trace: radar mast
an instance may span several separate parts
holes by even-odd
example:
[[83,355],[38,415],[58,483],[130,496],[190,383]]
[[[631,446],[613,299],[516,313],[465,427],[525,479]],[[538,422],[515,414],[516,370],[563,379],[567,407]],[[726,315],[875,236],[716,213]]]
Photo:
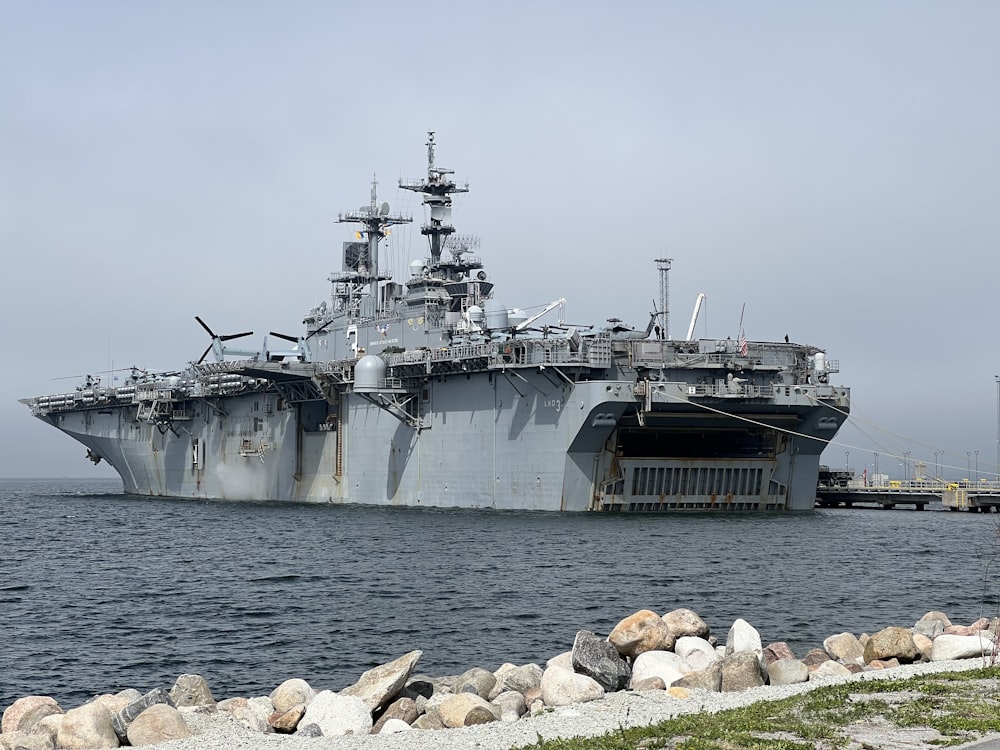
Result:
[[434,162],[435,135],[434,131],[428,131],[428,167],[427,178],[423,180],[416,179],[406,180],[400,179],[399,184],[400,188],[424,194],[423,204],[430,208],[430,222],[421,226],[421,233],[429,238],[432,267],[440,263],[441,254],[447,237],[455,232],[455,228],[450,224],[451,218],[452,194],[468,192],[469,188],[467,182],[464,187],[457,186],[452,177],[454,170],[437,167]]
[[376,301],[375,305],[380,305],[378,287],[380,281],[391,279],[391,274],[379,275],[379,242],[388,235],[388,226],[412,222],[412,218],[399,215],[391,216],[389,203],[384,202],[379,205],[377,197],[377,181],[373,175],[371,191],[371,201],[369,206],[362,206],[357,211],[338,214],[338,222],[361,223],[365,228],[358,232],[359,239],[363,237],[366,241],[366,257],[359,259],[357,269],[359,281],[368,281],[370,285],[370,294]]

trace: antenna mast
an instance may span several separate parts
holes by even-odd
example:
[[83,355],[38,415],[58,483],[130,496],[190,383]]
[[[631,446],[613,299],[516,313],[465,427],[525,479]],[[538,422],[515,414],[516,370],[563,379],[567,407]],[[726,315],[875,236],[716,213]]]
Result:
[[451,219],[452,194],[468,192],[468,183],[463,187],[457,186],[452,177],[455,171],[435,166],[434,160],[435,136],[434,131],[428,131],[428,165],[427,178],[423,180],[399,180],[399,188],[424,193],[423,205],[430,207],[430,221],[421,227],[421,233],[429,238],[432,266],[439,264],[445,239],[456,231],[450,223]]
[[662,335],[664,339],[669,340],[669,273],[673,258],[660,258],[655,260],[659,274],[660,304],[660,310],[659,314],[662,319]]

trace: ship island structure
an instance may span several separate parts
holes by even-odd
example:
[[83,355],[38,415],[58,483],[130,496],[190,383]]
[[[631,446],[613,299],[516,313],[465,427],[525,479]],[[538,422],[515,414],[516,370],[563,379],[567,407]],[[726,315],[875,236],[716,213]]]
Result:
[[380,265],[380,244],[391,226],[412,221],[379,202],[373,182],[370,204],[337,219],[358,226],[357,241],[344,242],[342,270],[331,275],[331,299],[307,312],[301,337],[270,333],[291,343],[280,350],[239,351],[226,342],[249,334],[217,335],[198,317],[213,341],[199,360],[174,373],[155,374],[133,367],[125,383],[107,387],[94,375],[71,392],[22,399],[33,415],[82,443],[92,462],[107,461],[121,477],[125,493],[142,496],[564,511],[698,511],[807,510],[814,507],[820,454],[849,415],[850,389],[829,382],[839,368],[820,348],[794,343],[692,338],[694,319],[686,339],[672,340],[662,324],[666,310],[654,311],[644,331],[612,319],[604,326],[582,327],[538,322],[565,302],[559,299],[532,316],[502,303],[479,256],[477,238],[457,234],[451,222],[452,196],[469,190],[435,162],[434,132],[427,138],[427,178],[400,181],[399,187],[423,195],[428,256],[410,263],[408,279],[398,281]]

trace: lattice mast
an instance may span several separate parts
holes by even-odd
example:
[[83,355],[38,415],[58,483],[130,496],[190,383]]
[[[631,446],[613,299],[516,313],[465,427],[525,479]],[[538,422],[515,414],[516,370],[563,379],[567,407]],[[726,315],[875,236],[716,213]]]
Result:
[[434,162],[434,131],[428,131],[428,167],[427,178],[423,180],[399,180],[400,188],[424,194],[423,204],[430,209],[429,222],[421,226],[421,233],[428,237],[430,249],[432,267],[440,262],[441,253],[447,237],[455,232],[455,228],[450,224],[451,218],[452,194],[468,192],[469,188],[467,182],[464,187],[459,187],[450,176],[454,174],[453,170],[437,167]]
[[359,262],[357,270],[360,278],[368,282],[370,286],[370,293],[378,305],[379,296],[378,291],[379,281],[391,279],[391,274],[379,274],[379,242],[388,235],[387,230],[389,226],[413,222],[412,218],[396,215],[390,215],[390,205],[386,202],[378,203],[377,192],[377,182],[373,175],[370,205],[360,207],[357,211],[338,214],[337,222],[361,223],[364,228],[358,232],[360,238],[364,238],[367,244],[364,258]]
[[661,319],[662,338],[669,340],[669,273],[673,258],[660,258],[655,260],[659,275],[659,282],[660,306],[659,315]]

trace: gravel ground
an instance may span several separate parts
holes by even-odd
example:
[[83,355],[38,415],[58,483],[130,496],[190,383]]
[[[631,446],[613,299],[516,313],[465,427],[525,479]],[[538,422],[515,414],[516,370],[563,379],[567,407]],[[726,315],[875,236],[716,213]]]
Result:
[[[713,693],[693,691],[688,699],[671,698],[665,691],[635,692],[624,691],[607,695],[603,700],[564,707],[513,723],[496,723],[467,728],[434,731],[418,730],[383,736],[305,738],[283,735],[254,733],[221,716],[191,714],[187,717],[197,736],[158,745],[157,750],[361,750],[371,748],[382,750],[505,750],[535,743],[539,737],[547,739],[602,735],[620,728],[647,725],[683,714],[706,711],[713,712],[742,706],[762,700],[775,700],[803,693],[821,686],[874,679],[902,678],[929,673],[975,669],[983,666],[983,660],[976,658],[957,661],[923,663],[788,686],[766,686],[735,693]],[[872,727],[866,741],[879,748],[930,748],[908,730],[897,729],[888,724]]]

